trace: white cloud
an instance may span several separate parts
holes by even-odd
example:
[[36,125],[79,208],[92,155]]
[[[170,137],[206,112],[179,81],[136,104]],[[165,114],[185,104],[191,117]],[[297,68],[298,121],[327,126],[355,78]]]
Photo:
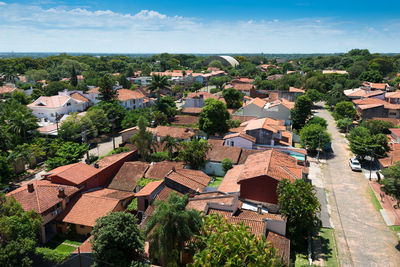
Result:
[[4,2],[0,2],[0,6],[4,6],[8,4]]
[[398,22],[392,22],[381,27],[375,24],[372,32],[370,25],[343,22],[339,23],[327,18],[308,18],[293,20],[280,20],[272,18],[267,18],[260,20],[249,19],[245,21],[204,21],[199,18],[188,18],[177,15],[171,16],[152,10],[144,10],[130,11],[124,14],[108,10],[91,10],[83,8],[77,8],[69,9],[62,6],[56,6],[48,10],[38,5],[0,4],[0,35],[7,38],[0,38],[0,51],[29,51],[46,52],[50,51],[71,52],[155,53],[162,52],[213,53],[243,52],[256,53],[260,52],[269,53],[283,53],[300,52],[309,53],[346,51],[355,47],[368,48],[374,51],[396,51],[395,44],[400,41]]

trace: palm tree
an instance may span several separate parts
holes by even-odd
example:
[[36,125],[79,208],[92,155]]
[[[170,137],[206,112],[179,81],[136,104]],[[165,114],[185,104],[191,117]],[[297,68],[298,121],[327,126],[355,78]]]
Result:
[[147,131],[147,127],[148,123],[145,118],[142,115],[138,120],[138,124],[139,130],[136,134],[131,137],[131,141],[136,147],[142,159],[146,159],[150,153],[152,144],[153,144],[152,139],[152,133]]
[[23,137],[24,142],[28,141],[27,140],[27,136],[28,132],[37,128],[38,127],[37,120],[32,114],[32,113],[26,110],[18,110],[14,112],[13,113],[11,117],[10,117],[8,121],[9,129],[10,132]]
[[150,243],[149,250],[151,259],[160,261],[162,266],[178,266],[180,255],[184,247],[185,242],[189,241],[194,235],[199,234],[202,224],[202,220],[199,212],[195,210],[186,210],[185,208],[188,202],[188,196],[179,197],[174,191],[168,198],[167,202],[156,202],[156,209],[154,213],[149,219],[146,225],[145,232],[147,239]]
[[151,93],[152,91],[152,93],[156,92],[157,98],[158,103],[160,99],[160,91],[163,90],[171,90],[169,82],[167,76],[163,76],[156,74],[154,75],[152,75],[152,79],[150,84],[148,87]]
[[162,139],[162,142],[165,143],[164,149],[168,151],[168,156],[171,160],[173,157],[173,153],[175,148],[177,150],[179,148],[179,144],[175,139],[168,135]]

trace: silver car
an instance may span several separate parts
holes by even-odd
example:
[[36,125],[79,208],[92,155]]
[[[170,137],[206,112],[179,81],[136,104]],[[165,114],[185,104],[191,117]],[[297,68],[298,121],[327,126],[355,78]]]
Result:
[[353,172],[354,171],[362,171],[361,166],[359,162],[356,158],[351,158],[353,159],[349,159],[349,165]]

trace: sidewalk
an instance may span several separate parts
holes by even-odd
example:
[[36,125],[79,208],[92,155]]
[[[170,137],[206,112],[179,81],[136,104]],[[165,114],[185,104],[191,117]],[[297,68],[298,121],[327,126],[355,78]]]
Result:
[[[390,196],[386,195],[381,189],[381,185],[379,184],[375,181],[370,181],[370,185],[374,192],[378,200],[382,207],[385,211],[390,220],[392,225],[400,225],[400,209],[395,209],[394,207],[397,203],[397,201],[393,200]],[[381,194],[383,194],[383,199],[380,198]]]

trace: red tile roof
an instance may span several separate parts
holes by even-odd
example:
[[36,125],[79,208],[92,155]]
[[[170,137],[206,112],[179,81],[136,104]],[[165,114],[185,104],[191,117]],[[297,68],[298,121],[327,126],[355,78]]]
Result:
[[256,138],[247,134],[243,132],[239,132],[237,133],[233,133],[225,135],[223,139],[225,140],[228,139],[238,137],[240,137],[247,140],[252,142],[255,143],[256,139]]
[[249,102],[247,102],[245,106],[247,106],[251,104],[253,104],[261,108],[265,108],[264,107],[267,102],[266,101],[261,99],[257,97],[258,98],[255,98]]
[[213,146],[208,150],[207,155],[207,159],[211,161],[217,162],[221,162],[224,160],[223,159],[227,158],[231,160],[233,164],[237,164],[238,161],[240,156],[241,151],[241,147],[220,146]]
[[58,108],[63,106],[70,98],[69,96],[61,95],[57,95],[53,96],[41,96],[36,100],[32,103],[27,105],[28,107],[45,108]]
[[186,107],[184,108],[183,108],[181,112],[183,113],[181,114],[200,114],[202,110],[202,108],[192,107]]
[[302,178],[301,174],[303,167],[297,165],[296,159],[290,156],[285,153],[274,150],[268,150],[261,153],[253,154],[248,157],[244,165],[244,167],[239,177],[238,184],[245,180],[250,179],[261,176],[268,176],[276,180],[280,181],[286,179],[290,181],[294,181]]
[[153,193],[154,191],[155,190],[161,186],[164,182],[163,180],[158,180],[160,181],[154,181],[149,183],[145,186],[137,193],[134,195],[137,197],[143,196],[147,196]]
[[120,89],[117,91],[118,95],[118,100],[123,101],[125,101],[133,99],[137,99],[144,98],[144,95],[141,93],[137,91],[126,89]]
[[290,87],[289,90],[289,92],[298,93],[305,93],[305,90],[299,89],[300,88]]
[[271,231],[270,230],[267,234],[267,242],[271,242],[275,248],[276,248],[278,253],[282,258],[284,262],[288,264],[289,263],[290,255],[290,239],[287,238],[281,235],[275,233]]
[[[92,253],[92,242],[93,236],[91,236],[83,242],[79,247],[79,252],[82,253]],[[73,252],[74,253],[78,253],[78,248]]]
[[197,195],[192,198],[190,198],[188,203],[186,207],[186,209],[194,209],[201,212],[204,212],[206,207],[208,203],[215,203],[223,205],[231,205],[233,204],[235,199],[236,199],[236,195],[230,195],[217,192],[212,192],[208,193],[202,194]]
[[77,92],[75,92],[71,94],[70,97],[76,100],[84,102],[89,102],[89,99]]
[[20,203],[25,211],[34,210],[37,214],[42,214],[46,211],[62,201],[62,198],[58,197],[59,188],[63,188],[66,196],[70,197],[79,191],[79,189],[71,186],[59,185],[53,184],[49,181],[45,180],[32,180],[33,188],[34,188],[33,192],[28,192],[27,185],[25,185],[7,194],[7,196],[12,196]]
[[184,169],[180,169],[178,170],[172,171],[165,177],[188,188],[194,191],[202,192],[206,186],[207,186],[211,179],[210,177],[201,171],[196,170]]
[[130,191],[132,192],[136,188],[137,182],[140,178],[144,177],[145,172],[149,167],[151,165],[145,162],[136,161],[134,162],[125,162],[119,170],[118,172],[112,180],[108,188],[117,190]]
[[169,136],[176,139],[185,139],[183,140],[189,139],[189,138],[194,136],[195,134],[194,132],[187,128],[180,127],[164,126],[157,126],[154,130],[158,137],[164,137]]
[[87,93],[99,94],[100,92],[99,91],[100,87],[95,87],[87,91]]
[[240,186],[237,182],[242,170],[243,170],[244,166],[243,164],[234,166],[233,167],[233,168],[228,171],[224,177],[218,188],[218,191],[229,193],[232,192],[236,192],[240,191]]
[[387,83],[370,83],[371,88],[376,89],[378,89],[385,90],[388,85]]
[[76,163],[62,166],[61,166],[48,172],[43,175],[52,180],[52,178],[57,177],[59,177],[74,184],[75,185],[80,185],[87,181],[89,179],[96,175],[99,171],[99,170],[91,166],[81,162]]
[[190,125],[196,125],[198,123],[199,117],[195,116],[185,115],[176,115],[172,124],[177,125],[183,125],[181,126]]
[[98,160],[97,164],[98,164],[100,170],[107,167],[121,160],[121,159],[128,158],[134,154],[136,153],[136,149],[135,151],[130,151],[112,155],[105,157],[102,159]]
[[7,94],[11,93],[17,89],[13,86],[9,86],[7,85],[5,86],[0,86],[0,94]]
[[183,162],[177,162],[164,161],[160,162],[154,162],[150,164],[150,166],[146,172],[144,177],[147,178],[160,180],[165,178],[165,177],[173,168],[178,169],[183,169],[185,165]]

